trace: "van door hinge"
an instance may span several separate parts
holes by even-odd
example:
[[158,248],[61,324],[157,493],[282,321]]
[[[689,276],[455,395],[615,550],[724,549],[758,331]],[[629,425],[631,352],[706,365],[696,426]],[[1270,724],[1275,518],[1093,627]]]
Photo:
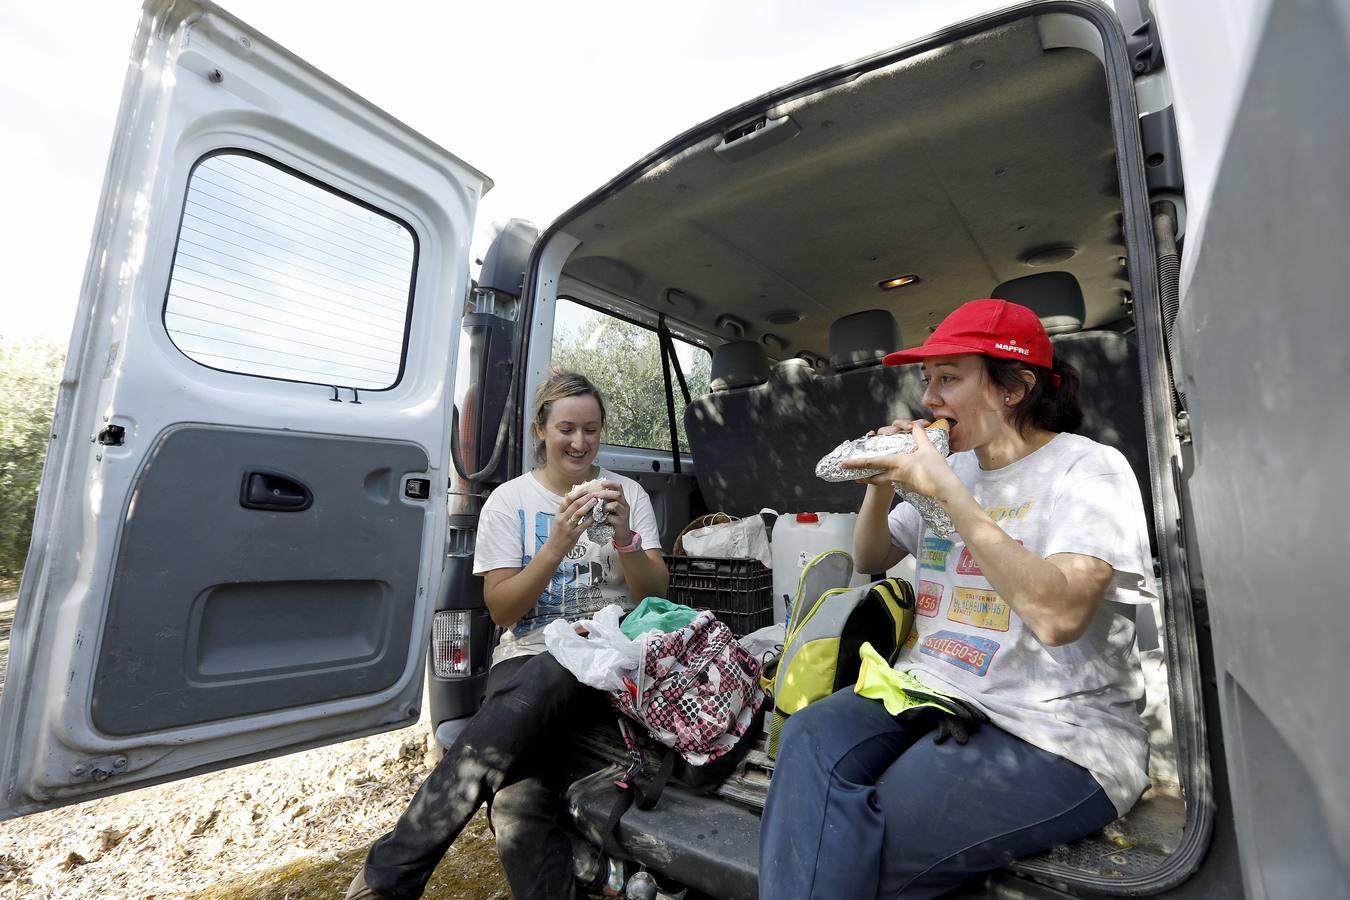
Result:
[[1177,130],[1173,106],[1169,105],[1163,109],[1139,116],[1139,126],[1145,164],[1146,185],[1150,196],[1163,192],[1180,195],[1184,184]]
[[1135,75],[1144,75],[1158,68],[1162,62],[1162,50],[1155,33],[1153,13],[1149,5],[1149,0],[1115,0],[1115,10],[1126,35],[1126,45],[1131,67]]
[[98,444],[105,446],[123,446],[125,439],[125,427],[118,425],[108,425],[98,433],[96,440]]
[[69,770],[70,778],[70,783],[78,783],[90,781],[102,782],[115,775],[124,774],[127,768],[128,761],[125,756],[120,755],[113,757],[87,760],[75,763]]

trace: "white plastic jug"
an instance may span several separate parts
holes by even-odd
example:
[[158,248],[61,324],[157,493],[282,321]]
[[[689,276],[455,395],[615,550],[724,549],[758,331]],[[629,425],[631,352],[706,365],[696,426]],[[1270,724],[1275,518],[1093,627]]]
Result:
[[796,594],[801,572],[812,559],[830,550],[841,550],[851,553],[853,528],[857,513],[827,513],[806,512],[780,514],[772,531],[773,585],[774,622],[785,622],[787,610]]
[[[833,550],[852,552],[852,536],[857,513],[781,513],[772,528],[773,590],[774,623],[786,622],[787,610],[797,594],[801,572],[811,560],[823,553]],[[914,583],[914,563],[910,556],[886,574],[904,578]],[[854,586],[869,582],[868,573],[858,572],[849,583]]]

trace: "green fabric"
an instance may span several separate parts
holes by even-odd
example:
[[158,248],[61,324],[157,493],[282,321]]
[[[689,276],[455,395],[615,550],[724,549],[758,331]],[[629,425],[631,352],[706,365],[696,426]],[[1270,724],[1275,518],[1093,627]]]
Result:
[[697,617],[699,610],[658,597],[647,597],[630,613],[624,618],[620,626],[622,633],[632,641],[645,632],[656,630],[665,633],[670,633],[686,626]]
[[855,693],[863,697],[882,701],[888,713],[894,716],[914,707],[931,706],[945,712],[951,712],[939,703],[920,700],[911,696],[906,689],[942,696],[941,692],[933,690],[909,673],[896,670],[867,642],[860,647],[861,666],[858,679],[854,687]]

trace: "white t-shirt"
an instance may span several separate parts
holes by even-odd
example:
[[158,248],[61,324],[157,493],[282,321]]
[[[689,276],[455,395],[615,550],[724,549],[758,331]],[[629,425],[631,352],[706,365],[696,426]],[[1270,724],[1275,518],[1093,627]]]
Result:
[[[618,603],[629,611],[637,604],[629,594],[619,556],[611,542],[593,543],[585,532],[559,568],[533,608],[504,633],[492,656],[492,665],[516,656],[537,654],[546,650],[542,629],[554,619],[576,620],[589,617],[609,603]],[[553,520],[561,506],[563,497],[550,491],[531,473],[526,473],[496,488],[486,501],[479,517],[473,571],[476,576],[500,568],[523,569],[547,540]],[[659,530],[649,497],[636,481],[601,468],[599,478],[620,483],[630,512],[630,528],[640,536],[643,550],[661,549]]]
[[915,629],[895,665],[936,688],[967,698],[984,710],[995,725],[1027,742],[1081,765],[1101,784],[1121,815],[1127,812],[1147,786],[1147,736],[1136,707],[1144,691],[1136,649],[1133,607],[1156,597],[1143,505],[1135,476],[1120,451],[1078,435],[1061,433],[1040,449],[1001,469],[982,471],[973,450],[951,455],[948,462],[982,507],[1010,536],[1043,559],[1057,553],[1083,554],[1108,562],[1116,572],[1100,609],[1081,639],[1060,647],[1045,646],[996,593],[955,532],[949,541],[927,532],[917,511],[903,502],[890,513],[888,522],[893,542],[917,557]]

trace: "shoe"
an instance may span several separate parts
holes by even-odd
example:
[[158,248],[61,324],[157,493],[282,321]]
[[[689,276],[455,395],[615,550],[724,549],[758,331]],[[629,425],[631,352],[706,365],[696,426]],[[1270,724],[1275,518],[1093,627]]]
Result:
[[363,868],[354,878],[348,888],[344,900],[386,900],[378,894],[366,884]]

